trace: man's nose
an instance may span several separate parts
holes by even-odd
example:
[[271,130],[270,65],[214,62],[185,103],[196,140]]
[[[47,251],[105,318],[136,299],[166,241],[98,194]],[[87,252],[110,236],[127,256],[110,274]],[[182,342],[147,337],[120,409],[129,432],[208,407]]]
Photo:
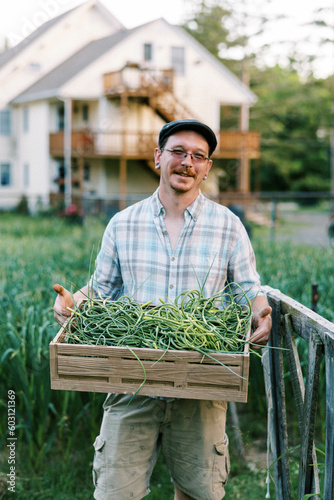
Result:
[[182,159],[181,164],[188,168],[192,165],[193,162],[192,153],[184,153],[184,157]]

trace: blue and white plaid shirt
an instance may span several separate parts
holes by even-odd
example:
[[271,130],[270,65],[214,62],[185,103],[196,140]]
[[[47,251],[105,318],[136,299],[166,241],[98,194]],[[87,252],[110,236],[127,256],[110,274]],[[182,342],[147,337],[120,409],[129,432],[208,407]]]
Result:
[[256,270],[254,253],[245,229],[238,217],[225,207],[209,200],[200,193],[194,202],[185,211],[184,216],[185,222],[173,252],[164,221],[165,210],[159,199],[159,188],[152,196],[116,214],[110,221],[106,229],[96,264],[96,268],[92,281],[95,294],[115,300],[119,295],[126,295],[141,303],[151,302],[159,305],[159,298],[172,302],[181,292],[200,288],[204,283],[203,294],[208,297],[222,290],[227,282],[238,282],[251,300],[258,294],[262,295],[259,276]]

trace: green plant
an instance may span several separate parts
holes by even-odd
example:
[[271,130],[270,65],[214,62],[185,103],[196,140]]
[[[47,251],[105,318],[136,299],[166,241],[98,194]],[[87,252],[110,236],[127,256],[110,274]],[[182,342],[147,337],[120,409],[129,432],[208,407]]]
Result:
[[29,206],[28,199],[26,195],[22,195],[22,196],[17,204],[15,208],[15,212],[18,214],[29,215],[30,211],[29,210]]

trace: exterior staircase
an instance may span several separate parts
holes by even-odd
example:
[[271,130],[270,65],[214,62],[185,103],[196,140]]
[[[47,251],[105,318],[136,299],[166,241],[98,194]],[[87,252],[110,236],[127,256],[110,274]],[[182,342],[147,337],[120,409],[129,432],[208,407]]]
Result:
[[149,104],[151,108],[155,110],[158,115],[167,122],[185,118],[195,118],[194,114],[182,103],[177,99],[174,93],[168,90],[164,91],[156,94],[149,97]]
[[141,98],[146,97],[148,100],[148,105],[164,120],[168,122],[184,118],[196,118],[193,112],[186,107],[183,103],[178,100],[174,92],[174,70],[170,69],[166,70],[155,70],[141,67],[140,65],[128,63],[124,68],[119,71],[108,73],[104,75],[104,89],[105,95],[110,97],[119,95],[125,92],[128,96]]

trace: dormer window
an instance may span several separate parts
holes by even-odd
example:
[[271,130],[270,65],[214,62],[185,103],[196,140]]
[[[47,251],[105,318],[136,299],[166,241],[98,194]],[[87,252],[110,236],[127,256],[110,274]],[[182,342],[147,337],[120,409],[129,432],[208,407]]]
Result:
[[184,75],[185,73],[185,48],[181,46],[174,46],[172,47],[171,48],[171,59],[172,67],[177,75]]

